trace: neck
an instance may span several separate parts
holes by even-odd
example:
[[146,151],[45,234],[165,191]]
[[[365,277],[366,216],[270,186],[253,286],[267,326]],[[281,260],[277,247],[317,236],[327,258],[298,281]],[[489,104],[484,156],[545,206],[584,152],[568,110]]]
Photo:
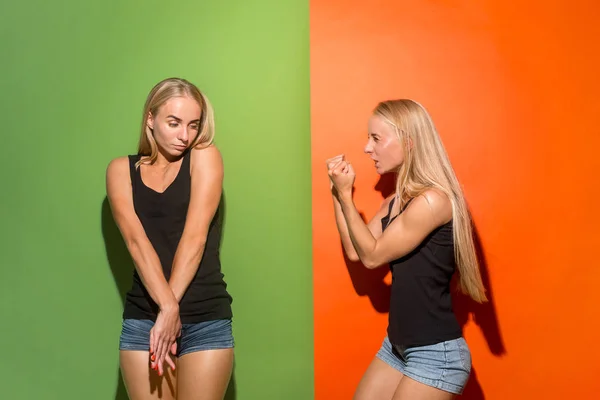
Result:
[[159,148],[156,160],[154,163],[155,166],[161,169],[165,169],[169,167],[172,163],[176,162],[180,158],[170,155]]

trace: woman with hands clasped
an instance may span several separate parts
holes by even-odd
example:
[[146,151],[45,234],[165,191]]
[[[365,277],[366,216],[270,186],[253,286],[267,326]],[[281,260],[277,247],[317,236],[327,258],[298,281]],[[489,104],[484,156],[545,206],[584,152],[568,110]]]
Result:
[[368,139],[364,152],[373,159],[378,174],[392,173],[397,175],[396,192],[384,201],[380,209],[366,225],[353,202],[352,191],[356,175],[352,165],[342,154],[327,160],[337,225],[344,250],[350,260],[362,262],[366,268],[373,269],[389,263],[392,273],[391,299],[387,334],[379,351],[367,369],[355,393],[354,400],[406,400],[411,399],[446,400],[462,393],[470,375],[471,356],[452,308],[450,285],[452,275],[458,269],[460,289],[478,302],[487,301],[481,279],[473,241],[472,228],[464,196],[439,136],[427,111],[415,101],[403,99],[380,102],[368,122]]
[[213,143],[214,131],[213,111],[206,97],[191,83],[183,79],[171,78],[158,83],[148,95],[143,113],[138,154],[112,160],[107,169],[107,193],[113,215],[135,264],[132,287],[126,297],[120,341],[120,367],[130,399],[193,399],[220,400],[224,397],[233,367],[233,350],[231,298],[227,291],[220,265],[219,246],[221,232],[220,205],[223,176],[223,165],[220,152]]

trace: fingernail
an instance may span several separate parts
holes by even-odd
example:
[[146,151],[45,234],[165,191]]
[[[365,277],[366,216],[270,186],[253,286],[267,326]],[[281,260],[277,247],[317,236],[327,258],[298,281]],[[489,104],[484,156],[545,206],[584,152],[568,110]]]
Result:
[[152,355],[151,358],[152,361],[155,361],[156,358],[155,355]]

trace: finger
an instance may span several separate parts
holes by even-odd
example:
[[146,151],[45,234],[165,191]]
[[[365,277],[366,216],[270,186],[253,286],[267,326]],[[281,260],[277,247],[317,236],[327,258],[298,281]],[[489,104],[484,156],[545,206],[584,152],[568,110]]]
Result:
[[332,168],[331,167],[344,159],[344,155],[339,155],[326,160],[326,164],[328,168]]
[[156,347],[156,336],[154,332],[154,328],[152,328],[150,332],[150,348],[151,368],[155,369],[156,359],[156,355],[155,351]]
[[153,327],[150,331],[150,353],[153,354],[154,352],[154,347],[155,349],[154,342],[154,329]]
[[344,156],[345,155],[341,154],[330,158],[326,160],[326,163],[330,163],[335,161],[336,162],[344,158]]
[[163,361],[161,360],[158,364],[157,369],[159,377],[160,376],[164,375],[163,374]]
[[162,341],[160,337],[157,341],[156,349],[155,353],[156,359],[154,369],[159,371],[159,375],[162,368],[163,347],[163,339]]
[[343,167],[346,163],[346,161],[342,160],[341,160],[333,167],[335,168],[339,168]]
[[174,371],[176,367],[175,363],[171,358],[169,354],[167,353],[165,360],[167,363],[171,368]]
[[164,364],[168,356],[168,352],[171,346],[171,345],[170,341],[168,337],[165,337],[162,342],[161,348],[161,352],[158,357],[159,357],[159,364],[158,366],[159,370],[159,374],[161,377],[164,373]]
[[339,172],[341,166],[343,165],[344,161],[341,161],[337,163],[330,168],[329,171],[330,176],[333,175],[334,175],[338,172]]
[[[169,353],[169,351],[167,351],[165,358],[166,362],[168,363],[172,370],[175,370],[176,366],[176,365],[175,361],[171,357]],[[176,356],[177,352],[177,342],[175,338],[175,341],[169,347],[170,352],[175,356]]]
[[340,161],[334,169],[334,173],[339,173],[343,172],[344,168],[347,166],[347,162],[345,161]]
[[157,369],[159,376],[162,376],[164,372],[164,355],[160,355],[158,358],[158,362]]

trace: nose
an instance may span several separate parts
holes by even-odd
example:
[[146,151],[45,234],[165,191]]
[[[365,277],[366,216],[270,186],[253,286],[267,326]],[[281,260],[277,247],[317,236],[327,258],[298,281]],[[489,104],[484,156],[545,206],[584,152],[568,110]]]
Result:
[[184,127],[180,132],[177,138],[185,144],[187,144],[189,140],[189,135],[188,128],[186,127]]
[[371,141],[369,140],[365,146],[364,148],[364,152],[367,154],[371,154],[373,151]]

